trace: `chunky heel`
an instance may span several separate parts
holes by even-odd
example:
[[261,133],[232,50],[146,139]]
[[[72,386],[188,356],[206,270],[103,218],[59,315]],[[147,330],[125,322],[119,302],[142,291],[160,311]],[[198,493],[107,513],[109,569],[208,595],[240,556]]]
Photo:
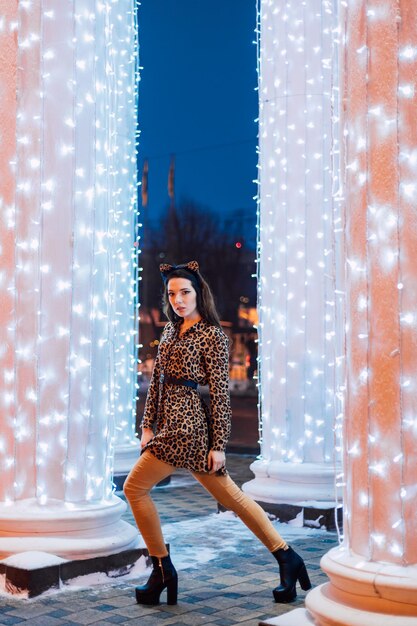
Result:
[[280,579],[280,585],[273,590],[273,595],[276,602],[281,603],[286,603],[294,601],[297,595],[296,588],[297,579],[300,584],[301,588],[306,591],[311,588],[311,583],[303,560],[290,546],[285,549],[279,549],[272,553],[279,563]]
[[302,590],[306,591],[310,589],[311,589],[311,583],[305,565],[303,565],[300,571],[298,576],[298,580]]
[[167,605],[173,605],[177,604],[178,586],[178,580],[179,579],[175,578],[167,584]]
[[135,590],[136,594],[136,600],[138,604],[151,605],[158,605],[160,600],[160,596],[165,587],[167,590],[167,604],[172,605],[177,604],[178,584],[178,578],[177,573],[172,563],[169,555],[165,557],[151,557],[153,566],[151,574],[146,584],[141,586],[137,586]]

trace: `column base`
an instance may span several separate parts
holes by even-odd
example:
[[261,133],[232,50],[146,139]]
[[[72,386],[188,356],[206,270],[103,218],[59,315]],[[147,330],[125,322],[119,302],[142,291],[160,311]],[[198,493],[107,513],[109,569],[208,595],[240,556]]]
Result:
[[140,444],[139,439],[135,438],[127,444],[117,445],[115,447],[113,475],[117,476],[127,476],[130,471],[140,456]]
[[99,557],[134,549],[140,544],[137,529],[120,519],[127,506],[120,498],[113,496],[111,500],[93,504],[75,504],[52,499],[42,506],[34,499],[16,501],[10,504],[0,503],[0,559],[22,552],[37,551],[49,553],[70,560]]
[[285,463],[277,461],[266,461],[260,459],[249,465],[256,478],[243,485],[242,489],[256,500],[280,504],[290,504],[302,507],[325,508],[335,508],[335,490],[334,486],[335,470],[334,465],[322,463]]
[[362,557],[351,552],[347,547],[342,546],[329,551],[321,560],[321,566],[331,581],[314,589],[306,596],[306,607],[320,626],[415,626],[417,622],[417,565],[403,566],[379,562],[369,562]]

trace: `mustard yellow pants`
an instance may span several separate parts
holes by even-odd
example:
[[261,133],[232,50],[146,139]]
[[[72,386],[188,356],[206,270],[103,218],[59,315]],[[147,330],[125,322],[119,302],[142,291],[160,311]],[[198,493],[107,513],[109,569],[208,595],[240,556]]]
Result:
[[[140,457],[127,478],[124,485],[124,493],[131,507],[136,523],[148,549],[150,555],[158,557],[166,556],[167,552],[161,528],[160,519],[155,505],[150,496],[150,489],[175,471],[174,467],[156,458],[150,451],[146,450]],[[222,475],[192,472],[193,477],[224,507],[234,512],[271,552],[288,546],[271,523],[263,509],[251,498],[240,490],[229,475]]]

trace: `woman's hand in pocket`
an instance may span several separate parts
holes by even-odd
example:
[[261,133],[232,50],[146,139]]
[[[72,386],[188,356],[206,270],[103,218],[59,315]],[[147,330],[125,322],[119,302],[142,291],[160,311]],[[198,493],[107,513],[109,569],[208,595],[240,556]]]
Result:
[[143,428],[142,430],[141,441],[141,448],[144,448],[154,436],[154,433],[152,429],[147,428]]
[[208,465],[209,473],[212,474],[225,466],[225,452],[210,450],[208,456]]

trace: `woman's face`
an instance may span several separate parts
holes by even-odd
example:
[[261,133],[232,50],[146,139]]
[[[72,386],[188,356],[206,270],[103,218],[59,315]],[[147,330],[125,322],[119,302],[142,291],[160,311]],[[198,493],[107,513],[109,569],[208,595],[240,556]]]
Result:
[[185,319],[192,319],[200,315],[197,308],[197,294],[190,280],[184,278],[176,277],[168,280],[167,291],[170,305],[177,315]]

